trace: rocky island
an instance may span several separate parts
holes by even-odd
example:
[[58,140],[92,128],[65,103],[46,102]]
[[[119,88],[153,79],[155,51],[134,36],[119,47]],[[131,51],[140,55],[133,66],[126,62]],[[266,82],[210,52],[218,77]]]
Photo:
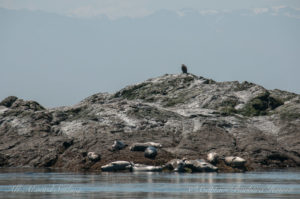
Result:
[[167,171],[190,172],[204,172],[209,171],[230,172],[292,167],[300,167],[300,95],[280,90],[268,90],[254,83],[233,81],[229,82],[219,82],[190,74],[167,74],[125,88],[113,94],[101,93],[90,96],[74,106],[53,108],[47,109],[34,101],[26,101],[13,96],[8,97],[0,102],[0,167],[60,168],[75,171],[89,170],[96,171],[116,171],[120,170],[141,171]]

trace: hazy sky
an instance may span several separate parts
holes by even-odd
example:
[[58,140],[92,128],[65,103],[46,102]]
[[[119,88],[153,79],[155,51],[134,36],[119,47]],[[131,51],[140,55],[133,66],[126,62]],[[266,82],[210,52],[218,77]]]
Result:
[[270,8],[274,8],[282,6],[288,6],[292,8],[299,9],[300,7],[300,0],[228,0],[224,1],[220,0],[157,0],[0,0],[0,6],[9,9],[21,9],[38,10],[62,14],[68,16],[87,17],[91,17],[103,14],[108,16],[111,18],[116,18],[125,16],[134,17],[139,17],[148,15],[156,11],[164,9],[174,10],[176,11],[184,9],[194,9],[199,11],[208,10],[228,10],[247,9]]
[[84,98],[98,92],[114,92],[128,85],[167,73],[180,73],[180,64],[185,63],[192,73],[220,81],[251,81],[262,85],[269,89],[277,88],[294,92],[300,93],[300,0],[212,0],[208,1],[194,0],[51,0],[0,0],[0,78],[0,100],[9,95],[14,95],[29,100],[35,100],[47,107],[75,104]]
[[300,8],[300,0],[183,0],[112,0],[0,0],[0,6],[9,9],[19,9],[40,10],[50,12],[59,13],[65,15],[72,16],[87,17],[96,16],[100,14],[104,14],[112,18],[122,17],[123,16],[138,17],[145,16],[162,9],[178,10],[185,9],[194,9],[199,11],[204,10],[226,10],[249,9],[265,8],[287,6],[294,8]]

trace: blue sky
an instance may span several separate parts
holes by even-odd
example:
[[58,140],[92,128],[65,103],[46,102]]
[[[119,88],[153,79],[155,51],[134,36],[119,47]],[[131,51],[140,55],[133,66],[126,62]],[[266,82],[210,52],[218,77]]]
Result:
[[206,1],[196,0],[177,1],[173,0],[46,0],[0,0],[0,67],[1,71],[0,86],[0,99],[13,95],[30,100],[36,100],[46,107],[50,107],[75,104],[84,98],[99,92],[114,92],[129,84],[135,83],[167,73],[180,73],[180,64],[185,63],[192,73],[220,81],[246,80],[260,84],[269,89],[277,88],[294,92],[300,93],[300,37],[300,0],[229,0],[225,1],[215,0]]

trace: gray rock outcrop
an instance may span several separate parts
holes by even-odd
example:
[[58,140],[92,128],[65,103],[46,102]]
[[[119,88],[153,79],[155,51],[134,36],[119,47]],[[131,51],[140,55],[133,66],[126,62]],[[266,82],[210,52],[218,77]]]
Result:
[[[180,171],[183,156],[188,160],[206,159],[209,152],[216,151],[220,157],[237,156],[247,160],[244,166],[244,170],[296,167],[300,167],[300,95],[294,93],[278,90],[268,90],[254,83],[233,81],[229,82],[218,82],[191,74],[166,74],[125,88],[113,94],[103,93],[95,94],[72,106],[47,109],[38,103],[10,97],[2,101],[0,107],[0,145],[1,163],[3,167],[48,167],[75,170],[99,170],[108,163],[120,160],[148,165],[163,165],[173,159],[179,159],[174,169]],[[159,150],[155,159],[144,157],[144,152],[149,145]],[[114,140],[120,140],[132,147],[126,147],[121,150],[111,150]],[[89,161],[88,152],[101,152],[101,159],[97,161]],[[231,167],[232,163],[225,164],[223,160],[215,164],[221,172]]]
[[14,102],[18,99],[16,96],[10,96],[6,98],[0,102],[0,106],[11,107]]

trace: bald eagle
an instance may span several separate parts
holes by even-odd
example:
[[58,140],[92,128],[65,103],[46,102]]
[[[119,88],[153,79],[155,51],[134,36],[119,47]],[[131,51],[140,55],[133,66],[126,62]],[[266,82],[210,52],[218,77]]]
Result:
[[181,68],[183,73],[187,73],[187,66],[183,64],[182,64]]

